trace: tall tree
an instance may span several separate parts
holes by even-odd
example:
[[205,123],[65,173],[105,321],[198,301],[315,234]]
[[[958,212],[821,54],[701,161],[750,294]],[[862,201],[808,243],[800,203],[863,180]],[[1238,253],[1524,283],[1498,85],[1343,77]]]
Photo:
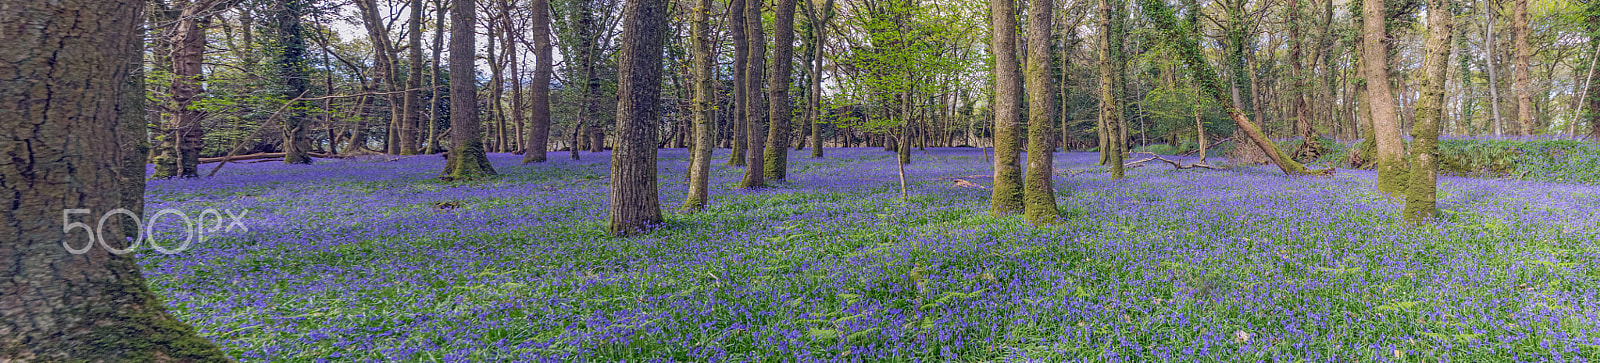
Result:
[[211,16],[201,13],[210,11],[221,0],[204,0],[189,4],[181,10],[172,41],[172,83],[170,91],[173,106],[170,139],[176,142],[176,157],[170,162],[157,162],[158,166],[165,166],[170,168],[158,167],[154,176],[196,177],[200,153],[203,146],[204,129],[201,122],[205,112],[193,105],[204,93],[203,65],[205,48],[207,44],[206,29],[209,25]]
[[748,67],[749,55],[749,45],[746,30],[745,11],[746,3],[761,0],[730,0],[728,27],[734,44],[734,64],[732,69],[734,86],[733,116],[731,121],[732,137],[732,151],[727,164],[731,166],[745,166],[748,160],[747,149],[748,126],[746,115],[748,105],[746,101],[749,94],[747,76],[744,70]]
[[1493,1],[1484,0],[1485,24],[1485,33],[1483,49],[1485,54],[1484,65],[1488,78],[1488,86],[1490,94],[1491,117],[1492,117],[1494,135],[1498,136],[1505,134],[1505,126],[1500,108],[1501,99],[1498,87],[1496,59],[1494,50],[1496,46],[1494,27],[1494,14]]
[[627,1],[624,9],[618,81],[617,140],[612,159],[610,197],[610,234],[617,236],[625,236],[644,232],[650,226],[662,222],[657,185],[656,131],[661,119],[659,113],[662,62],[666,28],[666,1],[662,0]]
[[1122,160],[1126,150],[1126,139],[1122,121],[1123,109],[1121,102],[1122,94],[1123,63],[1122,48],[1123,39],[1121,30],[1123,19],[1120,9],[1125,7],[1120,0],[1099,0],[1099,13],[1101,20],[1101,29],[1099,33],[1099,96],[1100,100],[1099,121],[1099,137],[1102,142],[1100,146],[1103,163],[1111,167],[1113,180],[1124,179],[1125,172]]
[[[143,91],[127,87],[142,50],[143,0],[75,0],[41,1],[3,0],[0,25],[0,73],[0,131],[9,139],[0,150],[7,163],[0,163],[0,192],[11,200],[0,220],[0,251],[0,292],[0,361],[228,361],[227,356],[169,313],[147,286],[135,260],[131,255],[109,253],[110,248],[133,249],[122,242],[137,235],[126,219],[136,214],[118,208],[140,208],[144,197],[126,183],[143,183],[143,157],[129,141],[141,139],[144,125],[126,125],[143,118],[130,112],[141,106],[125,103],[143,99],[125,93]],[[90,231],[94,216],[119,215],[111,227]],[[124,168],[130,161],[140,164],[137,169]]]
[[451,145],[443,178],[447,180],[469,179],[497,174],[489,162],[479,132],[478,102],[475,67],[476,0],[453,0],[451,12],[450,63],[450,87]]
[[382,98],[391,110],[385,141],[385,154],[400,154],[402,133],[404,127],[401,120],[404,112],[398,109],[402,106],[404,96],[398,93],[398,63],[389,35],[388,25],[375,0],[355,0],[356,4],[373,50],[374,62],[372,70],[374,85],[377,90],[384,93]]
[[1378,187],[1380,191],[1397,195],[1405,191],[1406,167],[1404,158],[1405,146],[1401,136],[1401,128],[1389,79],[1386,21],[1386,1],[1378,0],[1363,1],[1362,46],[1362,68],[1367,90],[1367,106],[1370,110],[1375,146],[1375,162],[1379,176]]
[[406,79],[406,88],[403,101],[404,107],[399,139],[400,140],[399,155],[415,155],[418,151],[419,140],[418,133],[421,123],[421,94],[423,67],[422,37],[423,7],[423,0],[409,0],[410,19],[408,24],[409,40],[409,67]]
[[1436,216],[1438,153],[1438,140],[1442,121],[1445,117],[1445,97],[1453,33],[1453,16],[1449,0],[1429,0],[1428,5],[1427,39],[1425,45],[1425,58],[1422,65],[1423,87],[1416,109],[1416,116],[1412,131],[1413,145],[1411,153],[1413,164],[1409,171],[1410,177],[1407,187],[1404,214],[1409,221],[1419,222]]
[[1530,58],[1531,51],[1529,42],[1530,30],[1528,15],[1528,0],[1513,0],[1513,16],[1511,28],[1512,36],[1512,47],[1515,51],[1515,58],[1513,62],[1513,92],[1516,98],[1518,127],[1520,135],[1534,135],[1536,123],[1533,114],[1533,99],[1530,81]]
[[824,50],[827,43],[827,27],[835,15],[834,6],[836,0],[824,0],[822,6],[819,10],[813,1],[808,0],[803,3],[809,27],[808,37],[811,45],[811,69],[809,81],[809,93],[807,99],[807,119],[811,132],[812,158],[820,158],[824,156],[820,123],[824,54]]
[[1025,211],[1022,174],[1020,162],[1020,128],[1019,121],[1021,90],[1019,86],[1019,66],[1017,58],[1017,27],[1015,0],[990,0],[991,36],[990,51],[994,59],[994,143],[995,147],[994,176],[991,199],[991,215],[1002,216]]
[[549,0],[533,0],[531,7],[532,36],[534,43],[535,67],[530,98],[531,104],[529,126],[523,163],[543,162],[547,160],[547,153],[550,128],[550,86],[553,69],[553,48],[551,43],[550,16]]
[[787,175],[787,158],[790,135],[790,119],[792,114],[790,106],[789,86],[793,67],[794,17],[797,0],[776,0],[777,5],[774,11],[774,24],[773,37],[774,45],[768,89],[770,122],[765,151],[764,169],[765,179],[784,180]]
[[745,69],[746,95],[744,102],[746,111],[748,167],[739,186],[746,189],[765,187],[764,151],[766,131],[767,105],[765,104],[763,87],[766,50],[766,40],[763,27],[762,0],[746,0],[744,11],[745,28],[749,49],[748,58]]
[[[306,44],[300,18],[304,13],[306,5],[305,0],[277,0],[273,10],[277,40],[274,62],[279,80],[282,84],[280,95],[292,104],[298,104],[300,98],[308,91],[309,73],[305,62]],[[313,162],[308,153],[310,148],[307,132],[309,126],[309,117],[301,107],[291,105],[285,109],[280,127],[283,134],[285,157],[284,162],[290,164],[309,164]]]
[[1026,86],[1028,95],[1029,132],[1028,163],[1024,191],[1025,213],[1029,222],[1036,225],[1056,223],[1061,217],[1055,201],[1053,183],[1053,165],[1054,133],[1052,128],[1056,110],[1054,94],[1051,54],[1051,35],[1054,5],[1052,0],[1030,0],[1028,13]]
[[[1581,117],[1590,127],[1590,138],[1600,143],[1600,83],[1592,80],[1588,82],[1588,87],[1584,97]],[[1591,43],[1600,48],[1600,1],[1589,1],[1583,8],[1584,24]],[[1595,60],[1591,60],[1591,68],[1595,64]]]
[[444,105],[442,100],[440,84],[443,78],[441,60],[441,54],[444,47],[443,43],[447,9],[443,0],[435,0],[435,24],[432,48],[432,58],[433,70],[430,80],[430,93],[432,97],[429,116],[430,117],[428,129],[426,154],[434,154],[440,151],[438,134],[441,115],[440,111]]
[[707,203],[711,160],[714,143],[715,112],[713,102],[717,96],[712,81],[715,76],[715,56],[712,52],[711,45],[712,39],[709,18],[713,0],[697,0],[691,15],[691,39],[693,70],[693,116],[695,140],[693,146],[690,170],[689,189],[683,210],[692,212],[702,210]]

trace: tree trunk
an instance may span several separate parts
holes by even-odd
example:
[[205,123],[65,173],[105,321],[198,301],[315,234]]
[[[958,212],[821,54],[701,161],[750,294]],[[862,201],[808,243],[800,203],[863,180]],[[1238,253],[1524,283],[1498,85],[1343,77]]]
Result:
[[423,66],[422,37],[422,0],[410,0],[409,43],[409,67],[406,80],[406,89],[404,95],[404,112],[400,137],[399,155],[415,155],[418,151],[418,130],[421,124],[421,94]]
[[497,174],[489,162],[479,133],[478,102],[475,74],[475,58],[476,0],[453,0],[451,19],[450,62],[451,122],[451,146],[446,167],[441,177],[447,181],[471,179]]
[[[142,58],[143,1],[6,1],[0,47],[0,61],[7,75],[0,78],[0,131],[8,140],[0,145],[0,153],[8,162],[0,163],[0,192],[12,198],[0,220],[0,289],[0,360],[33,361],[225,361],[229,358],[187,325],[168,314],[158,297],[149,291],[134,256],[108,252],[113,248],[129,251],[137,246],[124,246],[126,238],[138,236],[127,216],[137,216],[143,204],[144,158],[133,142],[144,137],[141,82],[130,78]],[[100,216],[118,216],[104,219],[112,225],[96,228]],[[59,229],[57,219],[68,229]]]
[[[375,0],[356,0],[356,4],[373,48],[374,59],[373,76],[377,89],[382,92],[396,92],[397,74],[398,63],[391,47],[387,26]],[[400,114],[391,113],[385,140],[385,153],[392,154],[400,154],[400,149],[402,124]],[[395,93],[387,93],[384,98],[392,110],[395,105],[403,102],[398,97],[404,97]]]
[[614,149],[611,172],[610,233],[615,236],[625,236],[644,232],[648,228],[664,221],[659,206],[655,136],[659,116],[662,58],[667,15],[665,1],[630,1],[625,4],[618,74],[617,144]]
[[1449,9],[1449,0],[1430,0],[1428,4],[1427,40],[1425,46],[1425,57],[1421,70],[1424,74],[1422,94],[1417,105],[1417,113],[1412,132],[1413,139],[1412,156],[1413,164],[1410,170],[1410,180],[1407,186],[1404,214],[1410,222],[1421,222],[1437,216],[1436,204],[1438,143],[1441,122],[1444,118],[1445,84],[1447,79],[1452,42],[1453,15],[1448,11],[1437,11],[1433,9]]
[[[1587,90],[1584,94],[1583,105],[1580,118],[1591,128],[1589,137],[1594,141],[1600,142],[1600,81],[1590,79]],[[1589,34],[1590,43],[1600,47],[1600,1],[1590,1],[1585,6],[1585,27]],[[1591,68],[1595,66],[1595,60],[1591,60]],[[1600,51],[1597,51],[1596,56],[1600,58]],[[1592,68],[1589,72],[1595,72]]]
[[990,213],[994,216],[1009,215],[1025,211],[1024,201],[1023,180],[1020,161],[1020,134],[1019,116],[1022,90],[1018,88],[1019,66],[1017,58],[1017,32],[1016,9],[1014,0],[989,0],[992,39],[990,51],[995,60],[994,77],[994,116],[995,128],[994,135],[995,153]]
[[1052,0],[1030,0],[1029,19],[1027,33],[1028,40],[1026,78],[1029,108],[1029,143],[1027,156],[1028,162],[1024,191],[1025,213],[1029,222],[1035,225],[1058,223],[1061,217],[1055,201],[1053,182],[1053,125],[1056,109],[1054,94],[1050,43],[1054,5]]
[[511,146],[507,151],[518,151],[526,147],[519,142],[524,134],[525,114],[521,68],[518,56],[517,45],[517,36],[522,33],[514,29],[510,15],[512,10],[510,0],[501,0],[502,9],[506,15],[502,20],[502,38],[504,42],[505,56],[508,61],[508,71],[511,76],[511,126],[505,130],[507,135],[506,140]]
[[1513,0],[1514,5],[1512,25],[1512,46],[1515,50],[1515,59],[1513,65],[1513,92],[1517,99],[1517,116],[1520,135],[1534,135],[1536,125],[1533,112],[1533,100],[1530,82],[1530,47],[1529,40],[1530,32],[1528,16],[1528,0]]
[[713,83],[716,60],[711,48],[713,40],[709,17],[713,4],[713,0],[697,0],[696,6],[691,10],[691,47],[693,67],[693,86],[694,94],[692,104],[695,140],[693,145],[688,194],[682,210],[692,212],[703,210],[708,200],[710,168],[714,139],[713,133],[715,110],[713,103],[717,96]]
[[440,111],[442,107],[439,87],[442,77],[441,55],[443,47],[446,11],[443,0],[435,0],[436,11],[432,58],[433,70],[430,85],[431,101],[428,126],[427,146],[426,154],[434,154],[440,151],[438,134],[439,130]]
[[1362,3],[1364,19],[1362,25],[1362,59],[1367,92],[1367,104],[1370,109],[1372,127],[1375,138],[1375,154],[1376,168],[1379,175],[1378,190],[1396,195],[1404,192],[1406,179],[1405,147],[1389,81],[1388,67],[1385,0],[1367,0]]
[[[305,65],[306,45],[300,19],[305,7],[304,0],[280,0],[274,16],[279,45],[277,47],[278,54],[275,61],[278,75],[284,86],[281,96],[292,103],[300,103],[297,99],[305,94],[308,88],[308,71]],[[290,106],[282,118],[282,126],[285,160],[286,164],[310,164],[314,161],[307,154],[310,148],[306,134],[309,121],[302,107]]]
[[534,0],[531,6],[534,49],[536,64],[532,81],[530,122],[523,163],[543,162],[547,161],[547,154],[550,132],[550,86],[553,69],[553,53],[551,40],[549,0]]
[[1122,180],[1125,176],[1123,161],[1126,139],[1122,121],[1121,89],[1122,49],[1123,40],[1120,32],[1122,20],[1119,9],[1123,7],[1120,1],[1112,0],[1099,0],[1099,10],[1101,18],[1099,68],[1100,82],[1099,86],[1100,106],[1099,112],[1103,162],[1111,167],[1113,180]]
[[785,181],[787,174],[787,156],[791,131],[789,122],[792,114],[790,106],[789,87],[793,67],[794,15],[797,0],[776,0],[773,37],[774,45],[768,89],[768,96],[770,115],[769,133],[763,162],[765,179]]
[[202,65],[207,42],[206,31],[210,17],[199,14],[215,5],[216,1],[206,0],[186,6],[180,15],[172,42],[173,79],[170,92],[173,103],[173,117],[171,138],[176,144],[177,155],[169,170],[157,170],[156,176],[196,177],[199,155],[203,146],[204,131],[202,124],[203,111],[193,108],[193,103],[205,94]]
[[1485,39],[1483,48],[1485,53],[1484,67],[1488,76],[1488,84],[1494,135],[1499,136],[1505,134],[1505,127],[1500,107],[1501,99],[1499,94],[1494,50],[1495,46],[1494,29],[1494,11],[1490,1],[1484,1],[1485,23]]
[[746,75],[746,111],[748,166],[739,187],[747,189],[765,187],[764,151],[766,134],[765,128],[767,108],[765,103],[763,86],[766,49],[762,11],[762,2],[758,0],[745,0],[745,27],[749,48],[748,59],[744,71]]
[[[728,24],[734,47],[734,63],[732,71],[734,86],[733,115],[731,119],[732,143],[730,158],[727,165],[734,166],[744,166],[748,163],[747,140],[749,135],[748,130],[747,111],[750,92],[745,70],[748,66],[749,56],[749,44],[746,32],[745,9],[747,0],[730,0]],[[748,0],[752,2],[757,0]]]

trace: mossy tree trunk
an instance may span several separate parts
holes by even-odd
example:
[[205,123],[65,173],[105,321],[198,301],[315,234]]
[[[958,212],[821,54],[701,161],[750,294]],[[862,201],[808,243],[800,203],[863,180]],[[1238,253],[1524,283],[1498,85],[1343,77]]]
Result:
[[1119,9],[1123,8],[1121,0],[1099,0],[1099,10],[1101,21],[1101,30],[1099,34],[1099,90],[1100,102],[1099,119],[1102,144],[1102,163],[1111,167],[1113,180],[1122,180],[1125,176],[1123,158],[1126,151],[1122,117],[1121,90],[1122,72],[1123,66],[1121,29],[1123,20]]
[[660,118],[659,112],[662,64],[667,15],[665,1],[628,1],[623,9],[621,48],[619,53],[618,82],[617,139],[612,158],[609,214],[610,218],[609,231],[613,236],[626,236],[644,232],[649,227],[663,222],[657,186],[657,163],[656,134]]
[[693,147],[690,168],[689,189],[683,210],[692,212],[702,210],[707,203],[709,190],[710,167],[714,141],[715,113],[713,102],[717,96],[712,79],[716,77],[714,65],[716,61],[711,46],[712,38],[710,26],[710,12],[713,5],[713,0],[697,0],[695,7],[691,11],[691,32],[690,36],[693,67],[693,87],[694,94],[692,103],[695,141]]
[[[276,28],[277,42],[275,64],[279,81],[283,83],[280,95],[292,103],[300,103],[296,100],[303,96],[308,89],[309,73],[305,63],[306,45],[300,18],[305,10],[304,0],[279,0],[273,10]],[[282,118],[283,144],[286,164],[309,164],[313,162],[308,153],[310,147],[306,128],[310,126],[308,116],[302,108],[296,105],[290,105]]]
[[1389,79],[1388,60],[1385,1],[1379,0],[1368,0],[1363,2],[1362,45],[1362,68],[1367,90],[1367,104],[1370,114],[1375,147],[1374,161],[1378,174],[1378,190],[1398,196],[1405,191],[1406,176],[1405,145],[1401,135],[1401,128]]
[[1053,124],[1055,120],[1056,107],[1054,93],[1050,46],[1054,4],[1052,0],[1032,0],[1029,4],[1027,36],[1028,40],[1026,70],[1025,74],[1029,106],[1027,167],[1024,188],[1025,214],[1029,222],[1035,225],[1059,223],[1060,213],[1056,205],[1053,184]]
[[994,176],[991,199],[991,215],[998,216],[1009,215],[1025,211],[1022,174],[1020,160],[1020,132],[1019,115],[1022,90],[1019,86],[1019,66],[1017,58],[1017,26],[1015,0],[989,0],[991,23],[991,37],[990,52],[994,59],[994,143],[995,147]]
[[1531,51],[1529,42],[1530,30],[1528,15],[1528,0],[1513,0],[1513,15],[1511,28],[1512,36],[1512,47],[1515,51],[1513,65],[1513,91],[1517,104],[1517,118],[1520,135],[1535,135],[1536,122],[1533,111],[1533,99],[1530,78],[1530,65]]
[[1427,39],[1425,45],[1425,57],[1422,67],[1424,73],[1422,95],[1418,101],[1416,118],[1412,129],[1413,144],[1411,153],[1413,164],[1410,170],[1410,180],[1407,186],[1404,214],[1408,221],[1419,222],[1436,216],[1438,153],[1438,140],[1444,113],[1446,84],[1453,32],[1453,16],[1449,10],[1450,0],[1430,0],[1427,5],[1428,11]]
[[[0,192],[12,201],[0,218],[0,276],[0,292],[0,361],[85,361],[118,362],[171,361],[221,362],[230,360],[218,348],[169,314],[158,297],[149,290],[133,256],[110,253],[108,248],[134,248],[122,242],[138,233],[126,216],[108,218],[105,228],[95,228],[97,218],[124,207],[132,215],[143,206],[144,159],[134,142],[143,140],[142,89],[131,79],[142,53],[143,0],[60,0],[56,1],[3,1],[0,53],[0,115],[0,132],[8,140],[0,143],[0,156],[10,162],[0,163]],[[70,222],[89,225],[62,231]],[[86,213],[65,213],[71,209],[87,209]],[[84,249],[79,255],[69,249]]]
[[489,162],[479,132],[480,123],[477,110],[477,89],[475,73],[475,56],[476,0],[454,0],[451,10],[451,36],[450,43],[451,139],[452,143],[443,177],[447,180],[462,180],[494,175],[495,171]]

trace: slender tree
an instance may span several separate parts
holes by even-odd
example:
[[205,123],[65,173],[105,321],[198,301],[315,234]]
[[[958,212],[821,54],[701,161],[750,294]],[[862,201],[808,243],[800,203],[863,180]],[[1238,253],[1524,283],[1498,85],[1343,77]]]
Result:
[[531,104],[529,126],[523,163],[543,162],[547,160],[547,153],[550,128],[550,86],[554,63],[551,39],[549,0],[533,0],[531,7],[532,36],[534,43],[534,53],[536,62],[530,98]]
[[450,87],[451,145],[443,178],[447,180],[469,179],[497,174],[489,162],[479,132],[478,103],[475,67],[475,56],[476,0],[453,0],[451,13],[450,62]]
[[[0,150],[8,161],[0,164],[0,193],[11,199],[0,221],[0,289],[0,361],[89,361],[112,362],[149,361],[228,361],[227,357],[211,343],[197,336],[192,328],[167,313],[163,304],[149,289],[133,256],[108,251],[133,249],[126,238],[138,236],[127,220],[143,205],[142,187],[126,185],[144,182],[143,156],[129,141],[143,139],[142,115],[135,115],[143,95],[127,95],[138,82],[129,79],[142,53],[143,0],[75,0],[41,1],[3,0],[0,33],[0,85],[0,131],[9,140]],[[92,227],[102,214],[111,226]]]
[[[1584,95],[1581,117],[1590,127],[1590,138],[1595,141],[1600,142],[1600,81],[1590,80],[1588,84],[1588,88]],[[1583,8],[1582,13],[1585,20],[1584,25],[1591,43],[1600,48],[1600,1],[1589,1]],[[1597,61],[1592,59],[1590,63],[1593,68]],[[1590,72],[1596,72],[1591,68]]]
[[442,101],[440,84],[443,79],[441,61],[441,54],[444,47],[443,41],[447,9],[443,0],[435,0],[435,25],[432,48],[432,58],[433,70],[430,81],[432,100],[430,108],[427,138],[427,147],[425,153],[434,154],[440,151],[438,134],[439,128],[438,123],[442,116],[440,112],[444,105]]
[[1422,65],[1423,87],[1416,111],[1416,116],[1412,131],[1413,143],[1411,152],[1413,164],[1409,171],[1410,180],[1407,185],[1404,213],[1407,219],[1413,222],[1420,222],[1436,216],[1436,199],[1438,159],[1438,140],[1442,121],[1445,117],[1445,97],[1450,57],[1452,52],[1453,18],[1449,0],[1429,0],[1428,5],[1427,39],[1425,45],[1425,58]]
[[1100,146],[1103,163],[1111,167],[1113,180],[1123,179],[1125,175],[1125,168],[1122,161],[1126,150],[1125,146],[1126,140],[1122,119],[1122,71],[1125,60],[1122,56],[1122,38],[1121,33],[1123,18],[1120,11],[1124,6],[1120,0],[1099,0],[1099,13],[1101,20],[1101,29],[1099,33],[1099,96],[1100,100],[1099,119],[1099,137],[1102,142]]
[[1405,191],[1406,167],[1404,158],[1405,146],[1401,136],[1401,127],[1389,81],[1385,1],[1368,0],[1363,2],[1362,45],[1362,67],[1366,82],[1367,96],[1375,139],[1375,163],[1379,175],[1378,190],[1397,195]]
[[809,81],[809,94],[807,98],[807,119],[811,132],[812,158],[822,158],[824,155],[820,122],[824,56],[824,50],[827,43],[827,27],[836,14],[834,10],[835,0],[824,0],[821,9],[817,8],[814,1],[807,0],[803,2],[803,8],[809,24],[809,36],[811,43],[811,69]]
[[764,149],[766,132],[765,128],[767,108],[765,103],[763,86],[766,50],[766,42],[763,25],[762,0],[745,0],[745,28],[749,48],[748,59],[744,70],[746,86],[746,98],[742,101],[745,105],[747,134],[747,168],[739,186],[746,189],[765,187]]
[[625,236],[644,232],[648,227],[662,222],[657,185],[656,131],[660,121],[659,110],[663,55],[667,17],[665,0],[639,0],[627,2],[624,9],[618,81],[617,142],[612,157],[610,197],[610,233],[616,236]]
[[991,215],[1000,216],[1025,212],[1022,174],[1020,162],[1020,129],[1019,120],[1021,91],[1018,80],[1020,71],[1017,56],[1017,27],[1015,0],[989,0],[991,23],[991,40],[990,51],[994,59],[994,136],[995,140],[994,179],[991,198]]
[[691,15],[691,32],[690,36],[692,51],[694,96],[692,103],[695,140],[693,146],[690,170],[689,189],[683,210],[692,212],[702,210],[707,203],[711,160],[714,143],[715,112],[713,104],[717,94],[713,85],[715,57],[711,48],[712,39],[709,18],[713,0],[697,0]]
[[1025,213],[1029,222],[1036,225],[1056,223],[1061,217],[1055,201],[1053,183],[1053,164],[1054,134],[1052,126],[1056,112],[1050,47],[1054,5],[1053,0],[1030,0],[1028,11],[1026,81],[1029,108],[1027,171],[1024,190]]
[[746,114],[748,105],[746,101],[749,94],[747,76],[745,70],[748,66],[749,56],[749,44],[746,32],[745,9],[747,3],[761,0],[730,0],[728,27],[734,44],[734,59],[733,72],[734,91],[732,127],[732,152],[727,164],[731,166],[745,166],[748,160],[747,149],[748,126]]
[[404,94],[403,105],[404,114],[399,137],[399,155],[417,155],[419,142],[418,132],[421,124],[421,99],[422,75],[424,71],[423,62],[422,40],[423,4],[422,0],[409,0],[410,20],[408,24],[409,39],[408,54],[409,67],[406,77],[406,89]]
[[797,0],[775,0],[773,37],[774,45],[768,89],[770,123],[763,165],[765,178],[773,180],[785,180],[787,175],[787,158],[790,135],[790,117],[791,119],[789,88],[793,66],[794,18]]

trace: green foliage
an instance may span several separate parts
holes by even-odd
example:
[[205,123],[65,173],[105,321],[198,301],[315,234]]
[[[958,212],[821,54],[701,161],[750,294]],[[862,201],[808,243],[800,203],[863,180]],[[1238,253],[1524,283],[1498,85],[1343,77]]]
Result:
[[[1441,175],[1493,178],[1513,178],[1522,180],[1590,184],[1600,184],[1600,147],[1599,143],[1565,140],[1513,141],[1509,140],[1439,140],[1439,163]],[[1346,144],[1329,144],[1331,152],[1318,161],[1335,164],[1349,159],[1349,152],[1359,152],[1359,143]],[[1286,142],[1285,147],[1297,146],[1298,140]]]

